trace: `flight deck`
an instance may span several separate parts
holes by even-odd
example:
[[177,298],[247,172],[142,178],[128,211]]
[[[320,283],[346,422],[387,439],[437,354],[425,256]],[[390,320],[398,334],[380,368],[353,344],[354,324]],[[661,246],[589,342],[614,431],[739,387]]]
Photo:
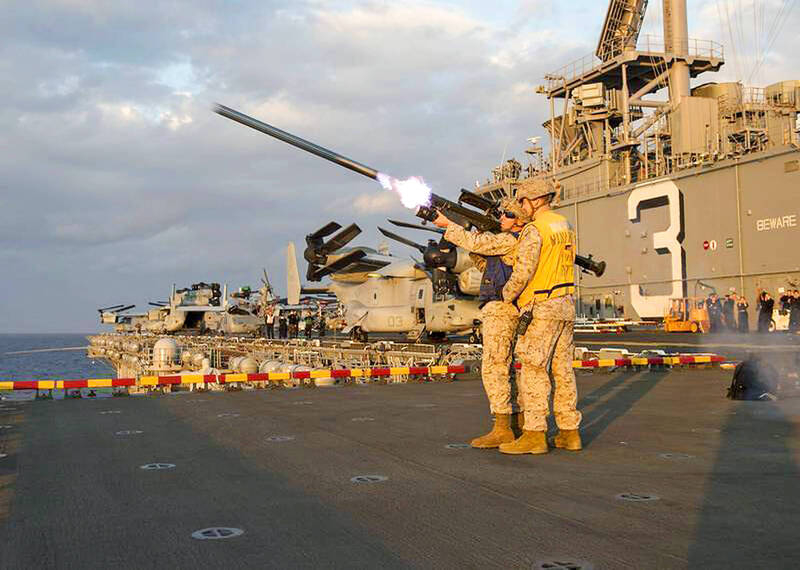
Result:
[[321,567],[643,568],[792,567],[800,553],[793,521],[800,515],[798,480],[800,397],[771,402],[730,401],[723,398],[731,373],[719,370],[672,369],[578,372],[584,452],[553,450],[545,456],[506,456],[495,451],[467,449],[464,442],[485,430],[490,420],[479,380],[224,392],[178,392],[171,395],[2,403],[0,506],[4,544],[0,557],[1,568],[190,568]]

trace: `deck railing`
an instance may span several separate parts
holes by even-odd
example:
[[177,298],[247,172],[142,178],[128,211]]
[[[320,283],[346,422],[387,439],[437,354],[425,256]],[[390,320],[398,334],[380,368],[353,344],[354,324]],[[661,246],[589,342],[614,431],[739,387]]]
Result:
[[[545,75],[548,91],[555,89],[600,67],[605,63],[593,53],[591,53],[573,61],[561,68]],[[712,40],[690,38],[685,41],[684,50],[689,56],[713,59],[724,59],[724,48],[721,44]],[[666,53],[666,47],[663,37],[648,34],[640,37],[636,48],[636,52],[647,54],[656,54],[661,55]]]

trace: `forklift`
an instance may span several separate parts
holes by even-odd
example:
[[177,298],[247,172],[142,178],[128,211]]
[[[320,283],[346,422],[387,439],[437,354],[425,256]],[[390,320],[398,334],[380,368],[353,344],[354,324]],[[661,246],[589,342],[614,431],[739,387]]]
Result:
[[686,297],[684,298],[672,298],[664,318],[664,326],[666,332],[678,332],[707,333],[710,329],[710,324],[708,312],[705,306],[705,299],[697,297]]

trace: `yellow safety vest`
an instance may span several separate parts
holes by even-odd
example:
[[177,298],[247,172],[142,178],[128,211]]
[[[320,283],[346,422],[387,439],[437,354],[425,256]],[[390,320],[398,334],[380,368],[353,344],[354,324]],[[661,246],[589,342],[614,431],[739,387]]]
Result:
[[533,276],[517,300],[517,306],[521,308],[532,302],[536,303],[574,293],[575,234],[566,218],[552,211],[546,211],[537,215],[533,223],[541,235],[541,249],[537,267]]

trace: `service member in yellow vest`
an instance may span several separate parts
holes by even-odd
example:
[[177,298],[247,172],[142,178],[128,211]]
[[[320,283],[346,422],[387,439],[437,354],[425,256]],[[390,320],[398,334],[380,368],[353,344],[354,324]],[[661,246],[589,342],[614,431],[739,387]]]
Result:
[[[500,203],[502,233],[468,231],[441,215],[434,223],[440,227],[446,228],[444,239],[468,251],[477,268],[483,272],[480,294],[483,347],[481,372],[483,384],[494,420],[493,428],[486,434],[471,440],[470,445],[475,448],[488,449],[496,448],[515,439],[512,423],[522,430],[521,415],[516,415],[517,422],[511,420],[519,410],[519,386],[514,391],[510,379],[511,350],[518,319],[518,311],[514,304],[503,302],[502,291],[513,270],[514,251],[519,233],[529,219],[520,205],[513,199],[507,199]],[[516,392],[516,407],[511,393]]]
[[515,302],[522,314],[530,310],[532,319],[525,334],[517,340],[516,353],[521,366],[519,387],[524,416],[524,428],[521,436],[513,442],[500,445],[500,452],[510,454],[541,454],[549,451],[546,437],[551,387],[550,373],[554,384],[553,411],[559,432],[554,441],[556,447],[577,451],[583,448],[578,430],[582,415],[577,409],[577,390],[572,364],[574,349],[574,279],[575,235],[566,218],[550,209],[557,189],[551,182],[543,180],[526,180],[517,188],[516,199],[533,221],[525,226],[518,240],[513,272],[502,292],[505,302]]

